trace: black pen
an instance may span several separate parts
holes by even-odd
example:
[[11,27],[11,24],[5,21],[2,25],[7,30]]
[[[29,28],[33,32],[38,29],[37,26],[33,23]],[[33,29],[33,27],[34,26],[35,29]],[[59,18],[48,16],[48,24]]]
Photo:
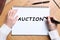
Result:
[[38,2],[31,4],[33,5],[40,4],[49,3],[51,1],[44,1],[42,2]]
[[[55,20],[53,17],[50,17],[52,23],[59,24],[60,24],[60,21]],[[47,17],[43,17],[47,19],[49,18]]]
[[60,22],[52,18],[51,19],[52,24],[53,23],[60,24]]

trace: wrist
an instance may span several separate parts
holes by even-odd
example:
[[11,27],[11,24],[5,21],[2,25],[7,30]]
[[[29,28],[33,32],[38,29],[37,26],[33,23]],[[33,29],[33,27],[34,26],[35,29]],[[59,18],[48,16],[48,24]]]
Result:
[[49,28],[49,31],[52,31],[56,29],[57,28]]
[[57,26],[50,26],[49,29],[49,31],[53,31],[53,30],[57,29]]
[[57,29],[57,25],[53,24],[50,24],[49,27],[49,31],[53,31],[53,30]]
[[4,24],[6,25],[10,28],[12,28],[12,26],[10,24],[6,23]]

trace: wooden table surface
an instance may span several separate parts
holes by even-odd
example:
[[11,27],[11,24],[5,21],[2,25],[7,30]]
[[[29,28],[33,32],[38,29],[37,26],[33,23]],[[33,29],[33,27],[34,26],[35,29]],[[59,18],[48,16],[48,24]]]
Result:
[[[51,3],[44,4],[32,5],[32,3],[40,1],[47,1],[45,0],[11,0],[11,2],[9,2],[9,3],[5,5],[4,9],[0,17],[0,24],[1,26],[4,22],[6,18],[6,16],[8,12],[12,7],[13,6],[45,6],[50,7],[50,16],[54,16],[55,17],[59,20],[60,20],[60,10],[53,1],[54,0],[49,0],[50,2]],[[13,36],[12,37],[11,32],[7,39],[8,40],[50,40],[49,37],[50,36]],[[59,26],[60,26],[58,23],[57,29],[60,35],[60,30],[59,32],[60,28]],[[58,0],[57,0],[58,2],[60,1]]]

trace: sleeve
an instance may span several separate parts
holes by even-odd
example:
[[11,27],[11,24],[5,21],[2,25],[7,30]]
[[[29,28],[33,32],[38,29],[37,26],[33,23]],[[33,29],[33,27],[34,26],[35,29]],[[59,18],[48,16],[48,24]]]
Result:
[[1,28],[0,29],[0,40],[6,40],[7,37],[11,30],[7,25],[3,24]]
[[54,30],[49,32],[49,37],[50,35],[51,40],[60,40],[60,38],[57,30]]

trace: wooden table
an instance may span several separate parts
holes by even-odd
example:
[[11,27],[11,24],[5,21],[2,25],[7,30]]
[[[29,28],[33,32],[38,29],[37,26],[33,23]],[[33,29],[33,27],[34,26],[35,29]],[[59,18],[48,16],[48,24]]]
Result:
[[[0,17],[0,24],[1,26],[4,22],[6,18],[6,16],[8,12],[12,7],[13,6],[45,6],[50,7],[50,12],[51,10],[50,15],[56,17],[59,21],[60,19],[60,10],[55,4],[53,1],[54,0],[49,0],[50,2],[51,3],[44,4],[32,5],[33,2],[43,1],[47,1],[45,0],[10,0],[12,1],[5,5],[5,6],[1,16]],[[50,40],[48,36],[13,36],[12,37],[11,32],[7,39],[8,40]],[[57,29],[60,35],[60,30],[59,32],[60,28],[59,26],[60,26],[59,24],[57,28]],[[57,0],[57,1],[58,1],[59,0]]]

